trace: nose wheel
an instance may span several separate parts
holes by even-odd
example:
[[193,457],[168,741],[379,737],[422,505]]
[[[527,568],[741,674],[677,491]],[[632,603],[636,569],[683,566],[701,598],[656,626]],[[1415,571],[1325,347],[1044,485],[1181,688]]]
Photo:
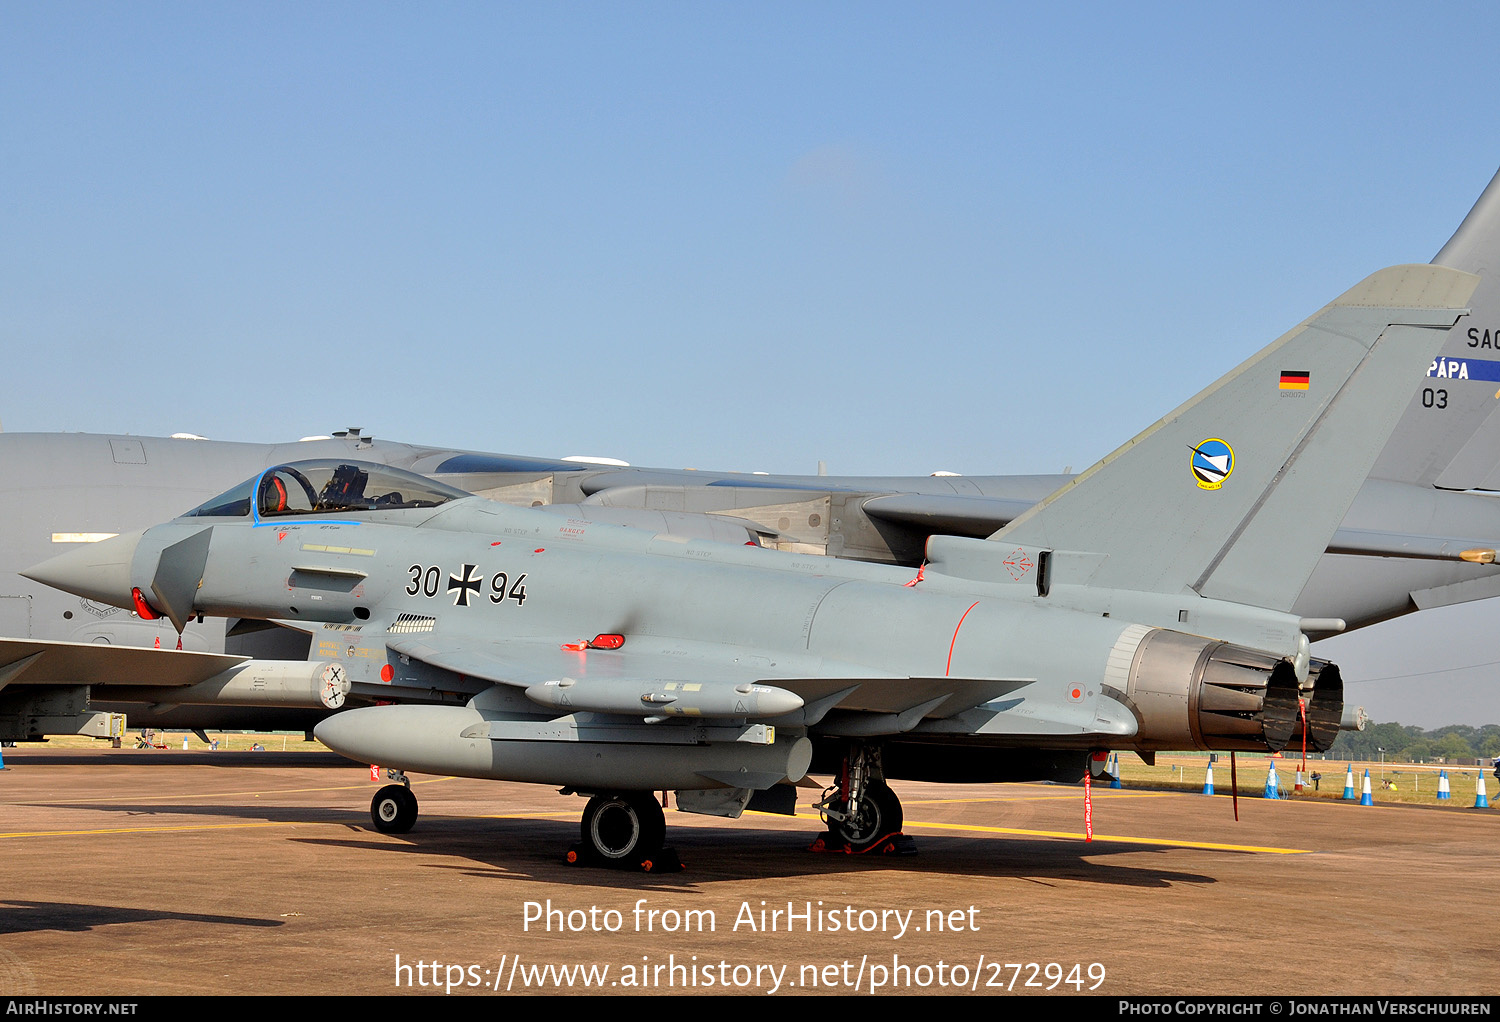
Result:
[[845,805],[843,819],[828,819],[830,832],[855,852],[867,851],[882,839],[900,833],[904,820],[903,810],[898,798],[889,786],[882,782],[866,783],[857,799]]
[[595,795],[589,800],[581,820],[581,843],[568,850],[567,861],[571,864],[590,864],[648,872],[675,871],[683,868],[674,851],[664,847],[665,821],[661,807],[650,792],[626,792]]
[[812,843],[810,851],[854,854],[908,855],[916,853],[915,842],[901,833],[905,817],[899,799],[883,778],[880,748],[855,742],[847,749],[837,783],[825,792],[822,800],[816,806],[829,829]]
[[404,833],[412,829],[418,814],[418,803],[416,798],[404,784],[391,784],[379,789],[372,800],[371,807],[372,820],[376,829],[384,833]]

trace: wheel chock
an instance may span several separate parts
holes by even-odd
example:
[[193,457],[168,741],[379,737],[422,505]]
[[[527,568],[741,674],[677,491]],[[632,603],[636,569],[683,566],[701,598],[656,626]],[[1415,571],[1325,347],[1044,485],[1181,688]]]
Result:
[[859,849],[828,831],[817,837],[808,848],[809,852],[835,854],[911,856],[917,854],[917,848],[914,840],[900,832],[885,836]]
[[564,859],[568,865],[615,869],[624,871],[648,873],[673,873],[682,871],[686,868],[674,848],[664,848],[655,854],[644,858],[626,858],[618,860],[608,860],[594,854],[584,844],[573,844],[569,848]]

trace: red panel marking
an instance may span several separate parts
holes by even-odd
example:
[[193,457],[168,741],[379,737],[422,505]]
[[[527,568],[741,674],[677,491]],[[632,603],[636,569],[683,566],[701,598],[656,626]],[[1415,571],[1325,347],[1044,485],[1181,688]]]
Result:
[[975,601],[964,613],[961,617],[956,627],[951,640],[947,663],[945,670],[945,676],[951,675],[951,662],[954,648],[959,630],[967,616],[978,604],[979,601]]
[[381,680],[388,683],[392,681],[394,676],[394,672],[391,665],[388,663],[382,666],[380,673]]
[[1019,547],[1012,551],[1008,559],[1003,563],[1013,580],[1020,580],[1032,568],[1032,562],[1023,549]]
[[536,548],[533,553],[539,554],[543,552],[545,548]]
[[143,620],[155,620],[162,616],[153,609],[145,599],[143,594],[139,587],[133,587],[131,591],[132,598],[136,612]]
[[492,547],[501,545],[503,541],[495,541],[490,544]]

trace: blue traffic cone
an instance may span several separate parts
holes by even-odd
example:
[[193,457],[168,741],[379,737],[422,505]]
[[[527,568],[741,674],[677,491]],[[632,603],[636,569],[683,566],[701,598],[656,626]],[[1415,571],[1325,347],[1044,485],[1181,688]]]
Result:
[[1489,804],[1487,799],[1485,775],[1482,769],[1477,774],[1477,781],[1476,800],[1474,808],[1489,808]]
[[1342,798],[1346,800],[1353,800],[1357,798],[1354,788],[1354,776],[1352,772],[1352,762],[1346,766],[1346,781]]
[[1451,794],[1450,783],[1445,770],[1441,770],[1438,785],[1438,790],[1436,798],[1440,800],[1451,800]]
[[1202,794],[1210,796],[1214,794],[1213,765],[1211,760],[1207,767],[1206,776]]
[[1116,753],[1111,760],[1110,769],[1111,780],[1109,786],[1112,789],[1119,789],[1123,788],[1119,775],[1118,754]]
[[1281,798],[1274,760],[1270,760],[1269,767],[1263,797],[1267,799],[1279,799]]
[[1368,769],[1366,769],[1363,779],[1363,786],[1362,793],[1359,804],[1362,806],[1373,806],[1373,800],[1371,786],[1371,781]]
[[[0,770],[8,769],[4,766],[3,751],[0,751]],[[3,750],[3,745],[0,745],[0,750]]]

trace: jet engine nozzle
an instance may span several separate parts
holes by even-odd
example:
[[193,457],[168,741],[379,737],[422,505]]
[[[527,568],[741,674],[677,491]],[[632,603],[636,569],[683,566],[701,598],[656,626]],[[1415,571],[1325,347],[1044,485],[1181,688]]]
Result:
[[1342,679],[1335,664],[1313,660],[1308,673],[1308,687],[1299,687],[1294,661],[1268,652],[1157,628],[1145,635],[1135,653],[1125,694],[1141,720],[1141,744],[1152,749],[1192,748],[1222,751],[1280,751],[1290,745],[1300,746],[1305,723],[1308,749],[1325,752],[1336,736],[1343,707]]

